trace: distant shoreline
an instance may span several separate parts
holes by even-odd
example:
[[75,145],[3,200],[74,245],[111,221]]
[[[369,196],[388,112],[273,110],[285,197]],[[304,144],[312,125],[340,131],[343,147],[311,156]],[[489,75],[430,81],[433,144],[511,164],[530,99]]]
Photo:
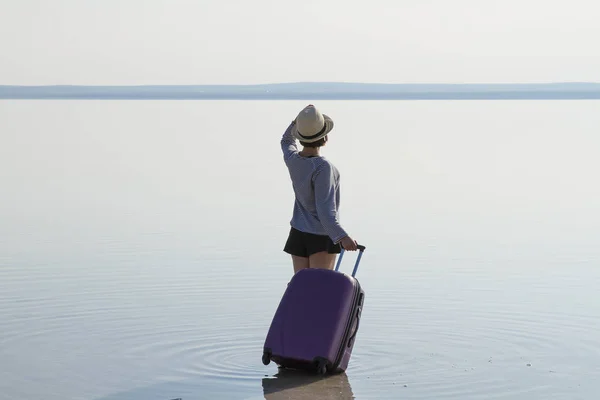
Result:
[[518,93],[513,95],[509,94],[499,94],[489,93],[485,94],[470,95],[466,94],[454,95],[450,94],[438,95],[434,94],[412,95],[392,95],[388,96],[376,95],[359,95],[355,96],[345,95],[312,95],[284,96],[215,96],[203,96],[195,95],[185,96],[181,95],[165,96],[96,96],[92,95],[86,96],[82,95],[64,96],[8,96],[0,95],[0,100],[248,100],[246,101],[255,100],[600,100],[600,93],[592,94],[581,94],[579,93],[571,95],[567,94],[536,94]]
[[570,100],[593,100],[600,99],[600,83],[553,83],[531,84],[385,84],[328,82],[322,83],[310,82],[306,83],[290,83],[247,85],[160,85],[122,86],[84,86],[68,85],[32,86],[0,85],[0,99],[20,99],[71,100],[75,99],[102,100],[330,100]]

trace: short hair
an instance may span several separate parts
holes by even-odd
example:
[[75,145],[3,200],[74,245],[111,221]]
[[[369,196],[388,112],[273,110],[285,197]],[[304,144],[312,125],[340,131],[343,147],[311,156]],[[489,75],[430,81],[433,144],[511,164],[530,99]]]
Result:
[[305,147],[309,147],[314,148],[321,147],[325,145],[326,139],[327,136],[324,137],[314,142],[306,142],[300,141],[300,144]]

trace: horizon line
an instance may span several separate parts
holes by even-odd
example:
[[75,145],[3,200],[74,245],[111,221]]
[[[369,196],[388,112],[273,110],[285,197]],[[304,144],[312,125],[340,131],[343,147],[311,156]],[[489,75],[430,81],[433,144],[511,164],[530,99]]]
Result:
[[155,87],[164,86],[256,86],[284,85],[289,84],[303,84],[307,85],[322,84],[340,84],[389,85],[492,85],[496,86],[507,85],[546,85],[569,84],[600,84],[600,81],[557,81],[535,82],[463,82],[459,83],[455,82],[379,82],[357,81],[282,81],[280,82],[248,83],[199,83],[177,84],[154,84],[150,83],[144,84],[0,84],[0,86],[25,87],[99,87],[140,87],[151,86]]

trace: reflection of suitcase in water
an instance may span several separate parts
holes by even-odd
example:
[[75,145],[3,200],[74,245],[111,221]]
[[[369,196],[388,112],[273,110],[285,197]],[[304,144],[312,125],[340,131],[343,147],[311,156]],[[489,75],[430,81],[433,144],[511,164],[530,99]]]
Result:
[[330,376],[325,379],[310,372],[299,371],[288,369],[280,369],[273,377],[263,378],[262,383],[264,400],[287,400],[291,399],[298,400],[350,400],[355,399],[347,374],[342,373]]
[[359,253],[351,276],[338,271],[344,253],[344,249],[340,254],[334,271],[322,269],[302,269],[294,275],[288,285],[274,316],[265,341],[262,360],[266,366],[272,361],[283,367],[316,371],[320,374],[342,372],[346,370],[352,353],[358,328],[365,293],[355,275],[365,248],[359,245]]

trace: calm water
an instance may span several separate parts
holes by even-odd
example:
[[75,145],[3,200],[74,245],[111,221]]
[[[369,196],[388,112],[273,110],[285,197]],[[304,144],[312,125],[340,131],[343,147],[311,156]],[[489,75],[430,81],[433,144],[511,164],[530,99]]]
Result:
[[[323,380],[296,374],[279,374],[274,365],[261,365],[262,344],[276,306],[292,273],[291,260],[282,251],[294,198],[279,148],[280,135],[305,102],[99,101],[2,101],[0,107],[0,399],[168,400],[173,399],[596,399],[600,393],[600,157],[600,101],[324,102],[316,104],[335,119],[336,127],[323,153],[342,170],[342,223],[367,249],[357,275],[368,294],[354,353],[348,373]],[[344,257],[343,269],[351,270],[355,252]]]

